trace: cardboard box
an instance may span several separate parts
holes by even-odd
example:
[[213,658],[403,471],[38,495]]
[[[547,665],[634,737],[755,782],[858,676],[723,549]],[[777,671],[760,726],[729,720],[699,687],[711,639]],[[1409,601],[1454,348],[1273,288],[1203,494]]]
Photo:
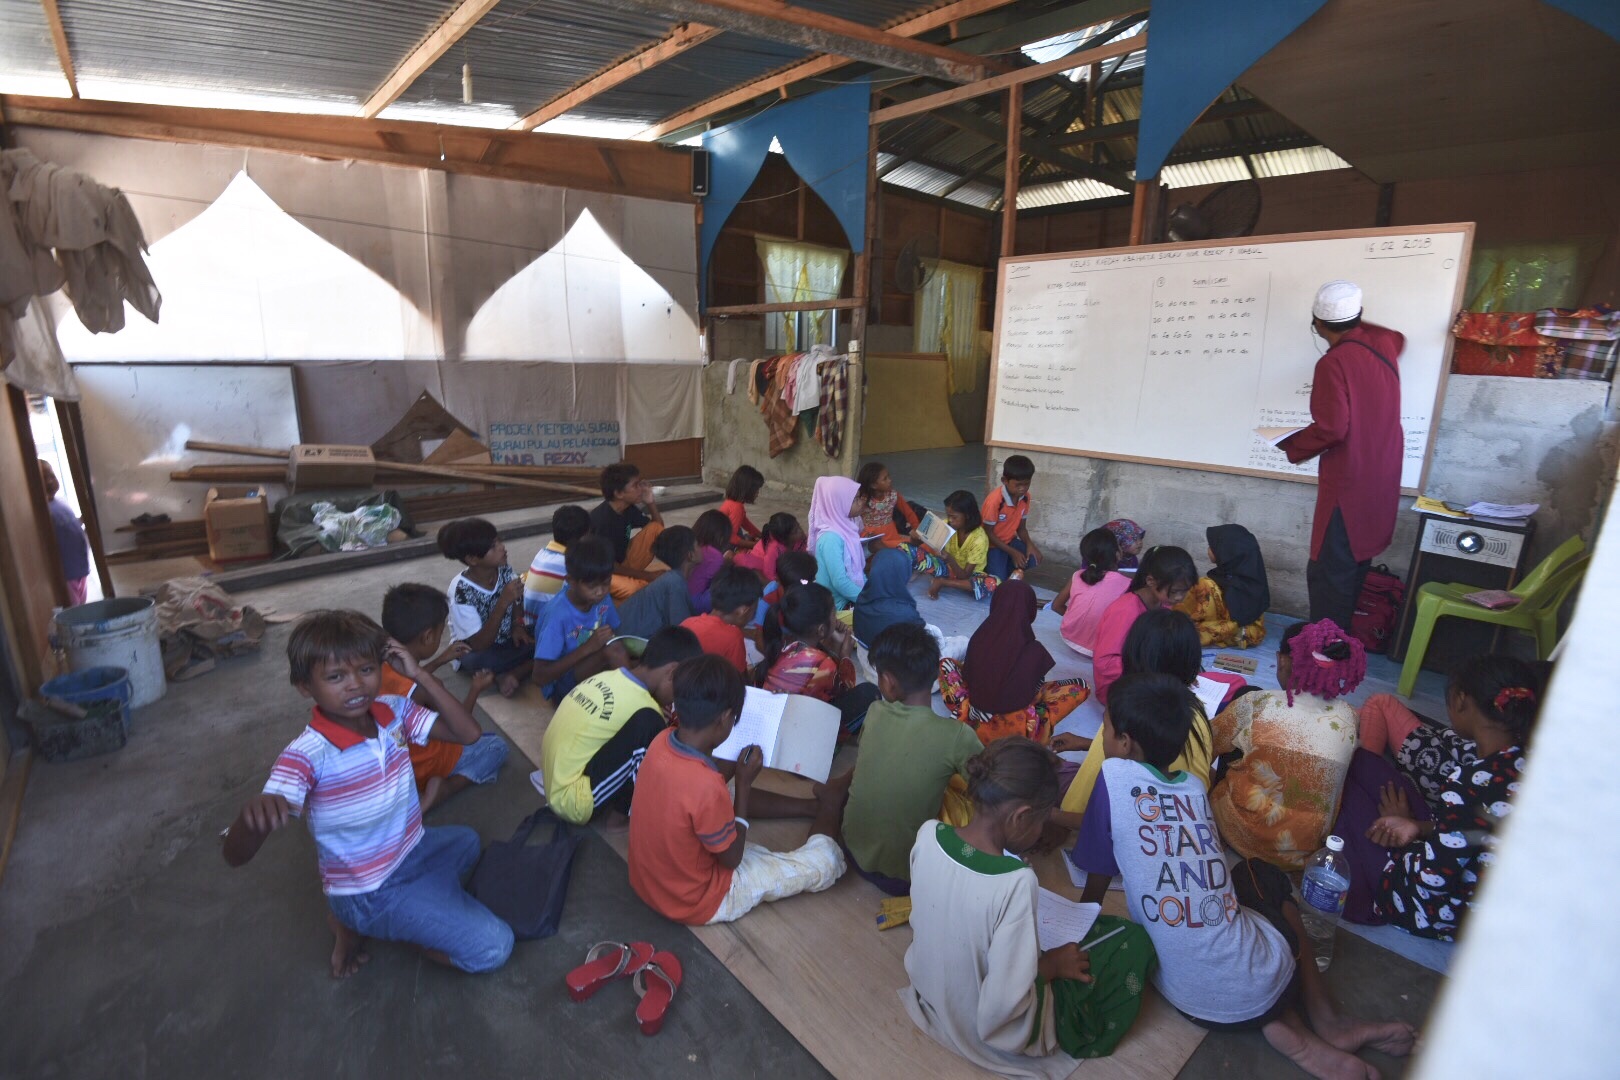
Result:
[[210,556],[216,563],[269,557],[273,547],[267,499],[262,488],[244,487],[216,487],[209,489],[205,500],[204,521]]
[[294,492],[327,488],[370,487],[373,483],[377,467],[370,447],[332,444],[299,444],[291,448],[288,470],[288,483]]

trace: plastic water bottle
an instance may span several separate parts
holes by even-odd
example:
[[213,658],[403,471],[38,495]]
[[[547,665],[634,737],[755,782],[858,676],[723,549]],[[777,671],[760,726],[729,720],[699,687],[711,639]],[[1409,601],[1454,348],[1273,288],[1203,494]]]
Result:
[[1336,835],[1329,835],[1324,846],[1306,864],[1301,885],[1301,916],[1320,971],[1326,971],[1331,964],[1336,928],[1345,906],[1351,875],[1348,859],[1343,853],[1344,841]]

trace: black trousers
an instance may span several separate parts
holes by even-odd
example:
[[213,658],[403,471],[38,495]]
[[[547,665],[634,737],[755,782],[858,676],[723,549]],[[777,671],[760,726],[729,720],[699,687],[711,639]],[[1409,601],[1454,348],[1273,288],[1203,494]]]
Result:
[[1348,535],[1340,510],[1335,508],[1327,528],[1318,556],[1307,563],[1307,583],[1309,602],[1309,618],[1312,623],[1329,618],[1348,632],[1363,581],[1372,560],[1357,561],[1352,554]]
[[586,766],[585,773],[591,784],[593,801],[596,810],[610,809],[627,815],[630,810],[635,781],[648,746],[666,726],[663,716],[655,710],[644,708],[635,713],[597,752]]

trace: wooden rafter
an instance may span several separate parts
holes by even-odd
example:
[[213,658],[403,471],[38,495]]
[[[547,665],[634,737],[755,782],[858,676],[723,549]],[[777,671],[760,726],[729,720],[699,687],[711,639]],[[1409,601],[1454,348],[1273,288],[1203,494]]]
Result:
[[[665,118],[640,134],[647,138],[659,138],[732,108],[746,104],[763,95],[780,92],[794,83],[821,76],[847,65],[850,61],[843,56],[824,54],[809,58],[695,104]],[[1015,0],[959,0],[953,3],[886,27],[888,33],[905,37],[914,37],[961,20],[1006,6]]]
[[963,86],[874,111],[869,120],[875,124],[914,115],[1008,88],[1013,85],[1031,82],[1096,61],[1123,55],[1145,48],[1148,34],[1144,33],[1093,49],[1085,49],[1046,63],[1022,68]]
[[1002,67],[989,59],[776,0],[596,0],[602,7],[649,15],[670,15],[813,51],[830,53],[892,69],[929,75],[953,83],[970,82]]
[[458,7],[419,44],[366,100],[362,107],[362,116],[373,119],[395,101],[424,73],[435,63],[486,14],[495,7],[499,0],[462,0]]
[[564,93],[553,98],[512,125],[516,130],[530,130],[571,111],[586,101],[721,34],[723,30],[700,23],[686,23],[680,25],[666,38],[603,69]]
[[73,98],[79,98],[75,69],[58,6],[57,0],[41,0],[42,8],[47,19],[52,40],[61,68]]

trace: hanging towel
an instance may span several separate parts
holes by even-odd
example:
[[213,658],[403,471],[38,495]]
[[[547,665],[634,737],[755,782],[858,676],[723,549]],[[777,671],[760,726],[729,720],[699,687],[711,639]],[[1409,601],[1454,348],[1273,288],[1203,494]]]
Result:
[[808,358],[799,367],[794,375],[793,411],[797,414],[816,407],[820,404],[821,382],[819,372],[820,364],[812,358]]
[[788,367],[778,359],[767,378],[767,385],[760,402],[760,409],[768,429],[768,454],[772,459],[790,448],[797,442],[797,421],[781,392],[784,372]]
[[848,408],[849,380],[848,357],[820,364],[821,374],[820,412],[817,424],[817,437],[825,453],[830,457],[837,458],[841,452],[845,414]]
[[735,358],[729,363],[727,376],[726,391],[728,396],[734,395],[737,376],[738,365],[750,362],[745,358]]

